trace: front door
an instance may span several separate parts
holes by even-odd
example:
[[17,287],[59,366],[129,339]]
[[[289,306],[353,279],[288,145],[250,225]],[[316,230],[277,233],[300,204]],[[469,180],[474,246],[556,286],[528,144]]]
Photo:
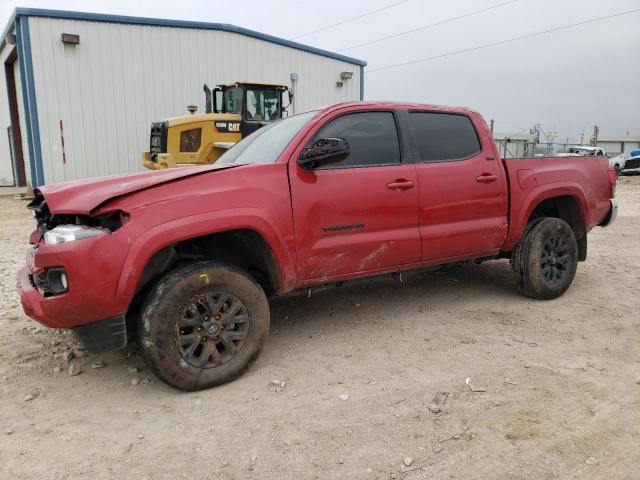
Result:
[[289,164],[299,277],[305,281],[327,279],[357,272],[373,272],[420,261],[421,248],[418,227],[418,189],[415,167],[403,158],[395,114],[390,111],[367,111],[340,115],[331,119],[318,129],[309,144],[320,138],[344,138],[350,145],[350,155],[340,163],[312,170],[301,169],[292,158]]
[[503,167],[493,148],[486,125],[481,124],[480,116],[474,119],[466,115],[420,111],[413,111],[408,114],[409,129],[413,138],[416,170],[420,189],[420,230],[422,241],[422,261],[430,261],[451,258],[468,258],[492,255],[498,252],[507,235],[507,185]]

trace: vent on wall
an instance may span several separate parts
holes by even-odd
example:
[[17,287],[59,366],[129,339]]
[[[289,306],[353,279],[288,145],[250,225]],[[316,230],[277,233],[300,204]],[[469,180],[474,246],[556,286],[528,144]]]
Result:
[[80,39],[79,35],[74,34],[62,33],[61,38],[62,42],[65,44],[73,45],[77,45],[80,43]]

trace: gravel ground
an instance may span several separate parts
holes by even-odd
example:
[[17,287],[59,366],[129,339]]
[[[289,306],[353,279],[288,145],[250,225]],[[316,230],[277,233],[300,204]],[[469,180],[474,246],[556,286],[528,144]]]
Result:
[[263,354],[248,373],[233,383],[198,393],[177,392],[158,381],[149,373],[134,345],[118,352],[75,359],[71,376],[64,355],[74,347],[74,336],[48,329],[23,316],[14,287],[16,271],[22,263],[27,236],[34,224],[22,201],[0,196],[0,266],[0,436],[0,479],[183,479],[387,479],[391,478],[540,479],[555,478],[636,479],[640,470],[640,269],[640,178],[621,178],[618,192],[621,210],[615,225],[590,233],[589,259],[580,265],[572,288],[560,299],[546,302],[530,300],[517,294],[508,261],[497,261],[411,276],[401,284],[386,277],[360,285],[322,292],[314,296],[279,299],[272,301],[272,332]]

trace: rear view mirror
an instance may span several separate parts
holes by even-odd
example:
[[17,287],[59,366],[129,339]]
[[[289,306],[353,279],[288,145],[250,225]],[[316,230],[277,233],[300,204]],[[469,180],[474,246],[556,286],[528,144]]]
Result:
[[339,138],[323,138],[315,141],[312,146],[304,149],[297,162],[300,167],[304,169],[314,169],[322,166],[340,162],[344,160],[350,153],[350,148],[348,143],[345,139]]

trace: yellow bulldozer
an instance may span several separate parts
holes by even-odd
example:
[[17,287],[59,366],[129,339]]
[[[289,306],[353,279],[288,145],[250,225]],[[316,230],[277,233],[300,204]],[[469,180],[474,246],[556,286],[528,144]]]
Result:
[[[195,165],[213,164],[223,153],[241,139],[269,123],[280,119],[288,114],[287,109],[292,103],[292,93],[286,85],[242,81],[229,84],[219,85],[212,90],[205,84],[203,88],[205,93],[205,114],[196,114],[197,107],[192,105],[188,106],[189,115],[170,118],[166,120],[152,123],[150,135],[150,150],[143,152],[144,167],[154,170]],[[288,100],[287,106],[283,105],[284,100]]]

